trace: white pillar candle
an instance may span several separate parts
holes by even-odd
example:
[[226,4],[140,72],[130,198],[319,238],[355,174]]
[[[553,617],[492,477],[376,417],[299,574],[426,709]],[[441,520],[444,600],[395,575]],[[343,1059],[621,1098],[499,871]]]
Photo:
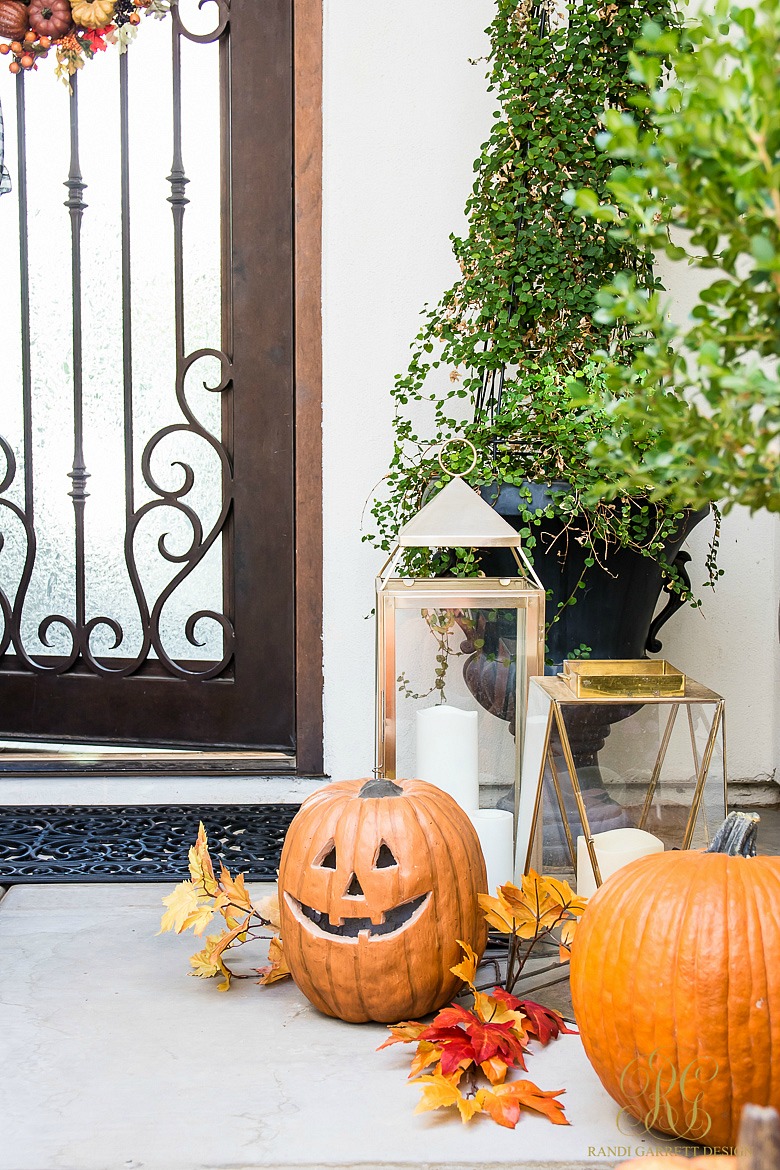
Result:
[[[636,828],[622,828],[607,831],[593,836],[593,840],[602,883],[619,869],[630,862],[644,856],[664,851],[663,842],[652,834]],[[581,834],[577,839],[577,895],[581,897],[591,897],[596,891],[596,882],[585,838]]]
[[495,896],[497,887],[513,880],[514,876],[513,851],[513,814],[508,811],[496,809],[479,809],[469,812],[469,816],[476,830],[485,860],[487,872],[487,890],[483,891]]
[[420,711],[416,714],[417,777],[437,786],[450,794],[465,811],[479,808],[478,752],[478,712],[462,710],[447,703]]

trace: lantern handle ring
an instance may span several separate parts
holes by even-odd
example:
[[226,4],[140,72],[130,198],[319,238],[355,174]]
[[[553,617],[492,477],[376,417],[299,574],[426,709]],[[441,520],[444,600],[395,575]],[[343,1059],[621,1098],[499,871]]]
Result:
[[[446,474],[456,478],[463,478],[471,473],[477,465],[478,461],[478,454],[475,445],[467,437],[457,437],[448,441],[438,455],[438,461],[442,471]],[[447,449],[455,444],[465,444],[471,449],[473,457],[470,465],[465,472],[455,472],[446,466],[443,460],[443,456]]]

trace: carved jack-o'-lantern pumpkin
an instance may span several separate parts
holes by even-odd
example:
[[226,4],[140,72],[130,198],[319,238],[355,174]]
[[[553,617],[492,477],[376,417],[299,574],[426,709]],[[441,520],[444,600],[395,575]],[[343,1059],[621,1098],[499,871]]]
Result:
[[481,956],[488,935],[476,895],[486,889],[485,867],[478,839],[469,818],[447,793],[420,780],[359,780],[333,783],[307,799],[289,827],[282,854],[279,875],[281,921],[285,955],[296,984],[323,1013],[352,1022],[392,1022],[423,1015],[449,1002],[461,983],[449,970],[462,959],[457,939],[465,941]]

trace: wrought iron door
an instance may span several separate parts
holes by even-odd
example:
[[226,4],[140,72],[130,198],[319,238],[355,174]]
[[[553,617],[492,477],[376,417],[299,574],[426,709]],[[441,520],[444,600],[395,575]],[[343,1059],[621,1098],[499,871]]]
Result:
[[164,21],[148,20],[128,54],[104,53],[73,78],[71,96],[46,71],[0,79],[6,129],[6,158],[15,190],[0,197],[0,378],[0,612],[0,735],[17,739],[294,751],[292,25],[291,0],[181,0]]

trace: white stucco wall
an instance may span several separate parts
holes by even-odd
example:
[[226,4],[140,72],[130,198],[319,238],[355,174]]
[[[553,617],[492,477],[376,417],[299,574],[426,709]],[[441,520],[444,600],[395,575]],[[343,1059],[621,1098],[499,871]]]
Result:
[[[392,446],[390,390],[394,375],[405,367],[423,303],[436,300],[456,274],[448,236],[463,227],[463,208],[472,182],[472,163],[485,136],[495,104],[485,90],[484,65],[468,63],[485,52],[484,30],[494,9],[491,0],[397,0],[391,5],[372,0],[325,0],[324,175],[324,335],[325,735],[326,769],[335,779],[369,773],[373,760],[373,599],[373,580],[382,558],[360,539],[364,504],[386,469]],[[771,775],[778,760],[777,681],[780,677],[777,626],[780,521],[736,512],[724,520],[721,561],[726,573],[714,596],[706,589],[702,611],[682,610],[664,630],[664,654],[677,665],[724,694],[728,703],[730,776],[740,778]],[[690,540],[694,582],[704,581],[703,555],[708,535],[703,524]],[[683,312],[691,290],[687,269],[667,274],[667,282]]]

